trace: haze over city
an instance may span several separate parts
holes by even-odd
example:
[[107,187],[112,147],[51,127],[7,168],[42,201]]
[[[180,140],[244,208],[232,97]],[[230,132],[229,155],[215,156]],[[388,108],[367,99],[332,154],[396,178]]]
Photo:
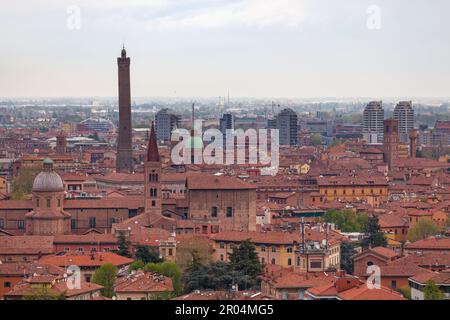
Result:
[[131,97],[209,97],[226,96],[229,90],[232,97],[371,97],[375,98],[394,97],[447,97],[450,80],[450,42],[450,21],[447,16],[450,3],[444,0],[422,1],[352,0],[348,1],[306,0],[256,0],[210,1],[200,0],[178,1],[174,0],[88,1],[56,1],[45,0],[28,2],[25,7],[24,1],[1,1],[0,6],[2,57],[0,64],[0,97],[42,97],[81,96],[114,97],[117,93],[116,59],[124,42],[131,59],[132,85]]

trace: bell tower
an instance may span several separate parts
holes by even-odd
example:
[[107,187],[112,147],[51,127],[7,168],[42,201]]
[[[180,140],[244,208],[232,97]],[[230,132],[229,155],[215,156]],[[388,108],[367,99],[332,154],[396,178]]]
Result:
[[127,54],[124,46],[121,53],[121,57],[117,58],[118,68],[118,73],[119,113],[119,122],[117,143],[116,172],[130,173],[133,172],[132,145],[132,136],[131,105],[130,76],[130,59]]
[[147,213],[162,214],[162,207],[161,182],[160,184],[161,176],[161,164],[154,125],[154,123],[152,122],[148,147],[146,160],[144,164],[144,168],[145,184],[144,188],[145,196],[145,212]]

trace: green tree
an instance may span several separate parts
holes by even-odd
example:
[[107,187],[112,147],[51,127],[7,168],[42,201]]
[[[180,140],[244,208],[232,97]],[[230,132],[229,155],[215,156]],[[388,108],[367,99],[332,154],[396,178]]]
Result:
[[378,218],[379,217],[373,216],[368,218],[368,220],[363,229],[363,231],[366,235],[361,244],[363,248],[374,247],[387,247],[387,240],[384,235],[379,225]]
[[182,242],[177,245],[176,263],[184,270],[191,268],[193,263],[196,264],[206,264],[211,262],[211,257],[212,249],[210,244],[208,240],[204,237],[196,235],[193,235],[188,237],[184,237]]
[[145,266],[145,263],[143,261],[139,260],[137,260],[130,264],[128,269],[131,273],[131,271],[139,270],[143,270]]
[[444,298],[444,294],[435,283],[431,280],[430,281],[429,280],[424,288],[424,299],[427,300],[443,300]]
[[131,254],[129,250],[130,244],[130,243],[124,233],[125,232],[119,232],[118,237],[118,247],[117,254],[126,257],[131,258],[132,255]]
[[158,250],[146,245],[137,245],[136,247],[136,251],[135,255],[137,259],[141,261],[145,264],[150,263],[158,263],[163,261],[163,260],[160,256]]
[[233,251],[230,255],[230,263],[232,270],[235,272],[233,273],[238,275],[237,282],[238,286],[246,289],[250,289],[258,287],[260,282],[258,277],[262,274],[263,267],[258,257],[254,244],[248,240],[244,240],[240,245],[233,248]]
[[397,291],[401,293],[406,299],[411,300],[411,289],[407,284],[406,286],[399,288]]
[[368,221],[368,214],[356,214],[349,210],[330,210],[322,217],[323,221],[336,224],[337,227],[343,232],[362,232],[364,227]]
[[172,279],[172,281],[175,293],[177,294],[181,293],[183,288],[182,283],[182,273],[180,267],[173,262],[165,261],[160,263],[149,263],[144,267],[144,271],[149,272],[154,272],[159,273],[163,275]]
[[340,246],[341,264],[341,269],[345,271],[345,272],[349,274],[353,274],[353,262],[352,257],[356,252],[353,244],[347,241],[342,241]]
[[118,272],[118,268],[110,263],[108,263],[101,266],[94,274],[92,282],[100,285],[104,287],[102,290],[102,295],[109,298],[112,298],[114,294],[114,287],[117,277]]
[[42,169],[35,167],[20,167],[17,177],[12,181],[12,193],[11,198],[14,200],[25,200],[27,195],[31,193],[34,180],[37,175]]
[[230,290],[233,285],[237,285],[239,289],[252,289],[261,287],[259,277],[264,269],[259,260],[253,244],[248,240],[242,242],[239,246],[234,247],[233,251],[230,256],[230,262],[217,262],[204,264],[194,253],[193,261],[190,266],[186,271],[183,278],[184,290],[187,293],[197,290],[209,289],[212,290]]
[[413,242],[428,238],[428,237],[433,236],[439,234],[439,229],[437,225],[431,220],[421,220],[415,224],[410,228],[408,233],[407,238],[409,241]]
[[313,146],[317,146],[322,145],[322,139],[321,135],[317,134],[314,134],[310,139],[311,143]]
[[229,290],[234,283],[234,276],[230,263],[220,261],[204,265],[198,265],[190,270],[187,270],[183,278],[184,288],[184,293],[189,293],[195,290],[202,290],[206,289],[213,290]]

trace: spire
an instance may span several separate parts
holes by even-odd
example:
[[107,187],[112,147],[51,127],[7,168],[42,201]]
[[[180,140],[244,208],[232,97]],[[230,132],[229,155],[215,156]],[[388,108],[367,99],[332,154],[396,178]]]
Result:
[[121,53],[122,58],[125,58],[126,56],[126,50],[124,45],[123,43],[123,47]]
[[147,161],[152,162],[158,162],[161,160],[160,159],[157,142],[156,135],[154,127],[154,122],[152,121],[150,136],[148,145],[147,156]]

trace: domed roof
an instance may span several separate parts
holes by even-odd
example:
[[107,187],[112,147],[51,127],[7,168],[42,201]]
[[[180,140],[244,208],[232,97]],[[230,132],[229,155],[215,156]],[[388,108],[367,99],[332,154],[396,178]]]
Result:
[[56,172],[52,171],[43,171],[38,174],[34,181],[32,191],[36,192],[55,192],[64,191],[64,186],[63,182],[61,178]]

